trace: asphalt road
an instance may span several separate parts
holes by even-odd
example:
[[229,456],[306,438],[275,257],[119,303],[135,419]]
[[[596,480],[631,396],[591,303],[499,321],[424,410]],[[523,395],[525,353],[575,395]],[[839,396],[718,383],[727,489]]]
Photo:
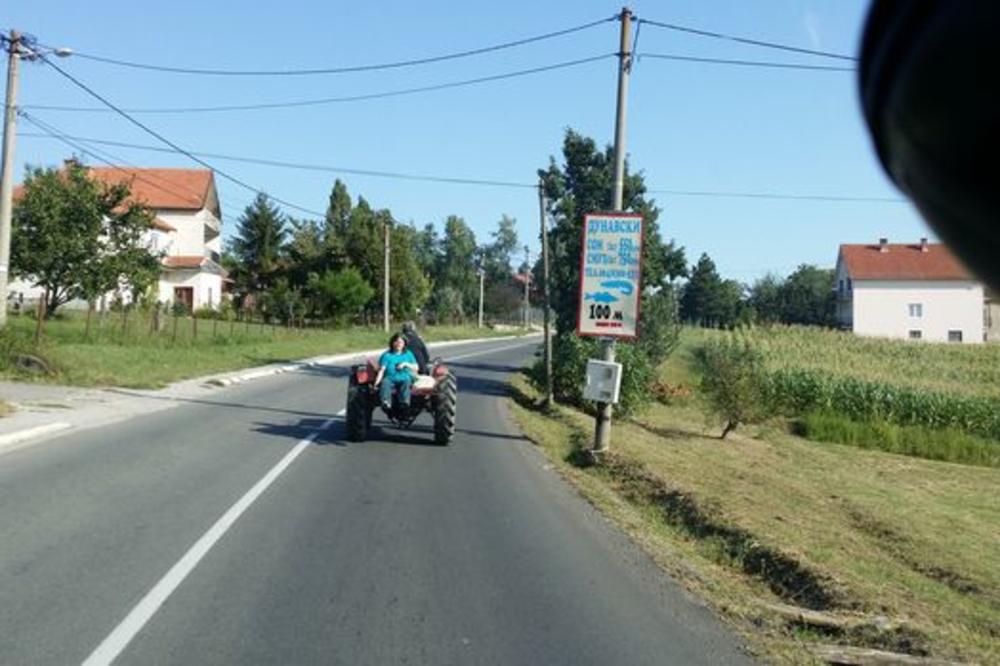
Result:
[[517,434],[504,405],[505,377],[531,358],[535,344],[508,340],[446,349],[459,380],[458,433],[449,448],[434,446],[426,414],[407,432],[377,419],[369,442],[347,443],[339,413],[345,404],[346,368],[317,368],[218,391],[217,397],[96,429],[66,435],[0,457],[0,664],[118,663],[123,664],[746,664],[738,639],[673,584],[544,465],[543,457]]

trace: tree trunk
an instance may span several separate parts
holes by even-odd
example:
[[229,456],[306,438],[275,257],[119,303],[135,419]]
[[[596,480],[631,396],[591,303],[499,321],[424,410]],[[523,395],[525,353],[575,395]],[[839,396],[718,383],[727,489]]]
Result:
[[93,300],[88,300],[88,306],[87,313],[85,323],[85,340],[89,341],[90,337],[91,326],[92,316],[94,311],[95,305]]
[[721,435],[720,434],[720,439],[724,440],[728,434],[732,431],[736,429],[738,422],[736,421],[727,421],[727,422]]

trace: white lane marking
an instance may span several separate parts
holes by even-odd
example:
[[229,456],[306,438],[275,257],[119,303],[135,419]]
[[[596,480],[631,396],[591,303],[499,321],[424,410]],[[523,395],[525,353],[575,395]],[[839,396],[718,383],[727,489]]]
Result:
[[[329,418],[318,429],[303,439],[217,520],[161,579],[147,593],[119,624],[83,662],[84,666],[104,666],[112,663],[214,545],[252,504],[313,441],[319,434],[334,422],[336,418]],[[341,410],[335,417],[342,417],[347,410]]]
[[510,345],[502,347],[490,349],[482,351],[444,358],[444,360],[446,366],[448,361],[458,360],[470,357],[495,353],[511,349],[529,346],[533,343],[519,343],[521,344]]

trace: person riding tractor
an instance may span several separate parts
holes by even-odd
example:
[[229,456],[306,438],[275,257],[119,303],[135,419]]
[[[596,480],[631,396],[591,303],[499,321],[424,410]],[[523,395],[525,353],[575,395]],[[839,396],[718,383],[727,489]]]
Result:
[[403,328],[413,336],[413,349],[409,349],[403,334],[397,333],[389,340],[389,349],[381,354],[377,363],[370,359],[363,363],[352,366],[349,381],[345,416],[347,436],[350,441],[358,442],[366,440],[372,422],[373,412],[379,405],[391,423],[401,428],[409,428],[420,414],[426,411],[432,416],[434,440],[438,445],[448,445],[455,433],[458,389],[457,379],[439,357],[427,362],[427,350],[410,322]]
[[420,367],[413,353],[406,348],[406,341],[402,334],[396,333],[390,338],[389,349],[380,356],[378,364],[379,368],[374,384],[379,390],[380,401],[385,410],[392,410],[392,397],[394,389],[397,395],[400,406],[408,409],[410,405],[410,388],[416,375],[420,371]]
[[402,326],[402,333],[408,350],[412,352],[419,367],[419,373],[424,374],[428,372],[428,365],[430,358],[427,348],[424,342],[417,332],[416,327],[413,321],[405,321]]

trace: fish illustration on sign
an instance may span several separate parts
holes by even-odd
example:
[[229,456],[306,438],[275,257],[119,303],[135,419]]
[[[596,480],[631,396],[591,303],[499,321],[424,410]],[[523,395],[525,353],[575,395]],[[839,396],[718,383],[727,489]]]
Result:
[[592,300],[598,303],[610,303],[618,301],[618,298],[607,292],[597,292],[593,293],[589,293],[585,294],[584,300]]
[[600,283],[600,286],[607,289],[617,289],[626,295],[630,295],[634,292],[634,287],[633,283],[625,280],[613,280]]

